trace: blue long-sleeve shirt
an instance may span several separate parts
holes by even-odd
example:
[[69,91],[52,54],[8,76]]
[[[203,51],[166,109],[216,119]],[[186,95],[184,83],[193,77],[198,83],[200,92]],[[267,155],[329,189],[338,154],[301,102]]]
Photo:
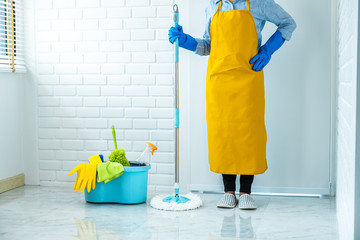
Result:
[[[279,5],[272,0],[249,0],[250,11],[254,19],[257,31],[259,45],[257,46],[260,47],[261,46],[262,38],[262,31],[267,20],[268,21],[274,23],[278,28],[282,35],[285,40],[289,41],[296,26],[294,19]],[[210,0],[209,4],[205,11],[206,13],[206,23],[205,32],[202,39],[198,38],[195,39],[198,44],[195,53],[199,55],[210,55],[210,26],[213,15],[216,13],[220,0]],[[228,0],[222,0],[222,6],[220,11],[241,10],[246,10],[246,0],[236,0],[232,3]],[[234,29],[236,30],[236,25],[234,25]]]

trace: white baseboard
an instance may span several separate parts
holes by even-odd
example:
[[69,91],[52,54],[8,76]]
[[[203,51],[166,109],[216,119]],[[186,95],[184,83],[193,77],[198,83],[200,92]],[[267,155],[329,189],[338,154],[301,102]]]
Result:
[[40,186],[49,187],[60,187],[72,189],[74,185],[75,181],[74,183],[68,182],[61,182],[45,181],[40,181]]
[[[256,186],[252,187],[252,193],[250,194],[257,195],[262,195],[285,196],[295,196],[316,197],[320,197],[324,195],[329,195],[330,193],[330,189],[328,188],[307,188],[285,187],[259,187]],[[190,184],[189,186],[189,190],[192,191],[208,192],[215,193],[223,193],[225,188],[221,185],[206,185]]]

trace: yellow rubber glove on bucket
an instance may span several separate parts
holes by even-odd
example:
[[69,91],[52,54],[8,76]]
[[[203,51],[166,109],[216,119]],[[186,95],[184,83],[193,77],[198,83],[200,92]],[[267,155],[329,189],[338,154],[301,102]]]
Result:
[[103,180],[105,184],[114,179],[120,176],[124,173],[124,168],[122,164],[115,162],[107,162],[105,163],[101,163],[97,165],[97,182],[103,182]]
[[92,186],[92,189],[95,189],[97,165],[100,163],[102,163],[101,159],[99,155],[97,155],[90,157],[89,160],[90,163],[82,163],[78,165],[68,173],[69,176],[76,172],[77,172],[77,177],[73,190],[77,191],[80,189],[80,193],[84,192],[85,188],[87,188],[87,191],[90,192]]

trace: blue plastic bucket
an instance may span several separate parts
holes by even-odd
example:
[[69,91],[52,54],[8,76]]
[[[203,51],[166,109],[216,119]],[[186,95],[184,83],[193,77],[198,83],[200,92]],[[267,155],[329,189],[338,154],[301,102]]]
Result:
[[85,199],[87,202],[98,203],[113,203],[132,204],[136,204],[146,202],[147,196],[147,192],[148,172],[151,168],[150,163],[145,166],[136,166],[131,163],[130,167],[124,167],[125,171],[121,176],[105,184],[103,182],[99,183],[96,183],[95,189],[89,192],[85,191]]

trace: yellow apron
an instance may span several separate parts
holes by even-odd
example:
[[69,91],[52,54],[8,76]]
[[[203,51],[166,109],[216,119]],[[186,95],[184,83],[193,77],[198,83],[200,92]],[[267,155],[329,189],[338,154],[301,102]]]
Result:
[[247,0],[247,10],[220,11],[222,3],[220,0],[217,11],[212,18],[210,30],[211,48],[208,64],[206,86],[206,113],[210,170],[215,173],[241,175],[251,175],[262,174],[267,170],[266,149],[267,136],[265,124],[265,96],[263,71],[255,72],[249,62],[258,52],[258,38],[254,20],[249,10],[249,0]]

